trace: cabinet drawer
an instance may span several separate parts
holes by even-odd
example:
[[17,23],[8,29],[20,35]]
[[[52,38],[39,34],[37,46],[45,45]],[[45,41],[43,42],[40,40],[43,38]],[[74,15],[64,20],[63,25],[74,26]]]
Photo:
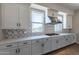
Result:
[[30,45],[31,43],[31,41],[22,41],[18,43],[19,46],[24,45]]
[[10,43],[6,44],[0,45],[0,49],[5,49],[17,47],[17,43]]
[[43,41],[42,39],[36,39],[38,40],[34,40],[33,39],[32,44],[37,43],[39,43]]

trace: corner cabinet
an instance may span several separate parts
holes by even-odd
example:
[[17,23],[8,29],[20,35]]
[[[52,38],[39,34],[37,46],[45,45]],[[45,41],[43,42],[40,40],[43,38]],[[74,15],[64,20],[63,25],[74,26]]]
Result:
[[1,17],[0,21],[1,23],[0,24],[1,24],[0,28],[3,29],[25,29],[30,26],[26,24],[29,24],[30,18],[30,4],[26,3],[28,4],[20,4],[12,3],[10,4],[6,3],[4,4],[0,4],[0,16],[1,14],[0,19]]

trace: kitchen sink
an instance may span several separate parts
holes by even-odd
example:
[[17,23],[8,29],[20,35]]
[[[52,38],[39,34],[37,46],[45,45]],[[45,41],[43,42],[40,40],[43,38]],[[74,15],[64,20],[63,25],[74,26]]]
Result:
[[56,35],[60,35],[56,33],[47,33],[49,34],[44,34],[50,36]]

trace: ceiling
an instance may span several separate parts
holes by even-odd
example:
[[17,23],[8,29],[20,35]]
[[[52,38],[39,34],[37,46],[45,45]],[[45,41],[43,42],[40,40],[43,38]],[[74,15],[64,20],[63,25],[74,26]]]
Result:
[[67,8],[72,10],[76,10],[79,9],[79,3],[55,3],[57,4]]
[[79,3],[44,3],[46,4],[43,3],[39,3],[39,4],[48,6],[49,4],[50,6],[50,7],[54,5],[62,6],[63,7],[67,8],[71,10],[75,10],[79,9]]

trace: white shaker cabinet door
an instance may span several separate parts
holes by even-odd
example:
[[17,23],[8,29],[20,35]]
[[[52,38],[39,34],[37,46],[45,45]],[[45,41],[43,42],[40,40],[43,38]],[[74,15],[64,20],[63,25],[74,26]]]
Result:
[[40,40],[36,40],[32,41],[32,55],[41,55],[43,52],[42,43],[42,39]]
[[18,20],[18,8],[17,4],[13,3],[14,4],[10,3],[12,4],[5,3],[7,4],[3,4],[1,5],[2,13],[2,29],[17,29],[18,27],[17,28]]
[[61,48],[66,46],[65,43],[65,41],[64,36],[59,36],[58,39],[59,40],[58,47]]
[[52,51],[52,39],[50,38],[45,38],[47,39],[43,39],[43,45],[44,43],[43,50],[43,54],[47,53]]
[[31,20],[30,17],[31,19],[30,15],[31,17],[30,12],[30,4],[20,4],[19,7],[19,17],[20,29],[25,29],[29,30],[30,24],[31,24]]
[[67,15],[67,27],[68,29],[72,29],[72,16],[71,15]]
[[19,47],[20,50],[19,53],[20,51],[19,55],[31,55],[31,46],[29,45],[25,45],[27,46],[23,46]]
[[57,38],[53,37],[51,37],[52,41],[52,51],[56,50],[57,48],[58,50],[58,42]]
[[18,42],[18,48],[17,48],[19,55],[31,55],[31,41],[29,40],[24,41]]
[[59,37],[54,37],[50,38],[52,39],[52,50],[56,50],[65,46],[64,43],[65,41],[63,36],[57,36]]

